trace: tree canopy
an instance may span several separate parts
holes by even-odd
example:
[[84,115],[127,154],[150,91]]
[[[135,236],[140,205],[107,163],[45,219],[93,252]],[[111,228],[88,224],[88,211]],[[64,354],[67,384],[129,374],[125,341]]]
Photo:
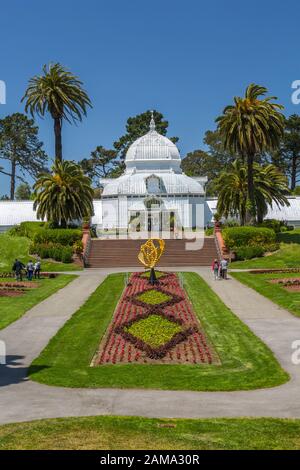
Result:
[[0,120],[0,158],[8,161],[10,165],[10,169],[6,171],[0,168],[0,172],[9,176],[11,181],[10,188],[10,197],[13,201],[15,194],[16,178],[24,182],[27,174],[34,178],[40,173],[45,170],[48,158],[43,149],[43,144],[38,138],[38,127],[34,125],[34,121],[23,114],[19,113],[15,113]]
[[92,106],[90,99],[82,86],[83,84],[76,75],[72,73],[59,63],[50,64],[43,66],[42,75],[37,75],[30,79],[28,86],[21,101],[25,101],[25,112],[30,112],[32,116],[37,115],[42,117],[49,111],[54,123],[55,145],[55,157],[62,161],[62,124],[64,119],[70,123],[76,121],[81,121],[83,116],[87,114],[87,107]]
[[31,189],[28,183],[21,183],[17,188],[15,194],[16,201],[17,200],[30,200],[32,195]]
[[256,211],[255,204],[253,167],[256,155],[260,155],[264,152],[273,151],[279,148],[284,128],[284,117],[280,110],[284,107],[276,102],[277,97],[265,97],[268,90],[264,87],[252,83],[246,89],[244,97],[235,97],[233,105],[226,106],[222,115],[217,118],[218,128],[224,143],[224,148],[228,151],[239,155],[242,159],[246,159],[248,168],[247,173],[248,182],[247,186],[248,196],[248,211],[253,218]]
[[[218,199],[217,210],[219,214],[226,217],[231,216],[238,216],[242,226],[246,221],[247,206],[248,180],[247,174],[248,168],[240,159],[236,159],[226,171],[222,172],[217,181]],[[257,208],[256,218],[257,222],[262,222],[267,212],[268,206],[274,203],[278,206],[289,205],[287,197],[289,193],[286,178],[274,165],[270,164],[263,166],[255,162],[253,165],[255,204]]]
[[204,139],[204,143],[207,147],[207,151],[199,149],[189,153],[186,156],[182,161],[182,170],[189,176],[208,176],[208,182],[206,188],[206,192],[208,196],[217,196],[216,181],[222,171],[223,171],[234,161],[235,157],[230,153],[225,151],[221,137],[218,131],[206,131]]
[[286,173],[290,179],[290,186],[291,190],[294,190],[299,182],[300,178],[300,115],[294,114],[285,119],[285,128],[280,148],[279,153],[283,161]]
[[73,220],[79,220],[93,215],[93,191],[90,178],[84,175],[81,167],[73,162],[67,161],[60,162],[56,160],[51,174],[47,173],[41,175],[34,185],[35,197],[34,208],[37,209],[37,217],[42,220],[46,218],[50,221],[59,226],[64,227]]
[[117,151],[115,150],[107,149],[102,146],[97,146],[95,150],[91,152],[90,158],[86,158],[80,161],[79,163],[82,168],[84,173],[89,176],[94,183],[98,186],[99,184],[99,179],[102,178],[110,177],[114,170],[118,168],[120,164],[120,162],[117,157]]

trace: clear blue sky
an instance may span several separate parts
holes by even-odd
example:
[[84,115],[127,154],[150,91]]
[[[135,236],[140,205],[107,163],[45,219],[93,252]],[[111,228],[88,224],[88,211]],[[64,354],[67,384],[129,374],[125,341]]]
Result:
[[[266,86],[285,106],[285,114],[300,113],[300,106],[291,104],[291,82],[300,78],[300,61],[298,52],[300,5],[296,0],[282,2],[267,0],[244,2],[237,0],[202,1],[198,0],[52,0],[48,2],[33,0],[11,0],[1,4],[0,52],[0,80],[5,80],[7,87],[7,105],[0,105],[0,117],[24,110],[20,100],[30,77],[41,72],[42,64],[57,61],[68,67],[82,79],[93,103],[93,108],[79,126],[64,125],[63,134],[64,157],[77,160],[87,156],[98,145],[109,147],[123,133],[127,117],[154,108],[162,112],[170,122],[169,135],[179,135],[179,147],[182,155],[202,146],[204,131],[215,128],[214,119],[232,99],[234,95],[240,95],[251,81]],[[49,156],[53,156],[54,145],[51,119],[36,120],[40,128],[40,137]],[[7,177],[0,176],[0,194],[8,192],[9,182]]]

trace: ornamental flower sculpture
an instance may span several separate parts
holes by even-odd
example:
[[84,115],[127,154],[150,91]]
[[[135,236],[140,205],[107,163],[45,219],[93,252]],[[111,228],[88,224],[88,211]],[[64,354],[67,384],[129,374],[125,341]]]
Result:
[[139,260],[145,267],[150,268],[150,276],[149,281],[152,286],[157,282],[157,280],[154,268],[163,254],[165,247],[165,241],[162,239],[150,239],[140,247],[140,251],[138,257]]

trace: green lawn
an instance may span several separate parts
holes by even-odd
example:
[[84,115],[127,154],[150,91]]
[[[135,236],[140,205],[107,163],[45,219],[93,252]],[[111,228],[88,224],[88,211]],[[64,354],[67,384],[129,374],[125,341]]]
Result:
[[[28,289],[21,297],[0,297],[0,330],[4,328],[14,321],[21,317],[25,312],[63,287],[73,280],[77,276],[60,274],[60,275],[53,279],[42,279],[38,282],[40,286],[37,288]],[[1,279],[0,282],[6,281],[9,279]]]
[[293,243],[291,244],[286,244],[282,243],[280,249],[272,255],[267,256],[250,260],[232,262],[229,268],[236,269],[243,269],[266,268],[300,268],[300,244]]
[[295,277],[299,277],[300,273],[285,273],[253,274],[245,272],[231,272],[231,275],[244,284],[250,287],[271,300],[280,306],[286,309],[296,316],[300,317],[300,292],[290,292],[285,290],[283,286],[269,282],[269,279]]
[[300,420],[263,418],[259,419],[167,419],[153,419],[136,417],[99,416],[95,417],[54,419],[49,419],[23,423],[11,424],[0,426],[0,450],[43,450],[48,449],[67,450],[145,450],[149,449],[158,450],[270,450],[300,450]]
[[85,303],[62,328],[33,363],[29,372],[31,379],[45,384],[72,387],[108,387],[189,390],[237,390],[270,387],[284,383],[288,380],[288,375],[281,368],[271,352],[222,302],[204,281],[196,273],[183,273],[185,287],[204,328],[221,359],[221,365],[173,365],[131,364],[90,367],[91,361],[105,332],[124,287],[124,274],[111,274],[96,290]]
[[[18,258],[25,264],[27,263],[29,259],[34,259],[34,256],[28,254],[30,242],[29,238],[25,237],[12,236],[5,234],[0,234],[0,272],[11,272],[12,266],[15,259]],[[67,271],[82,270],[79,266],[73,263],[65,264],[63,263],[53,262],[46,260],[42,260],[42,271]]]

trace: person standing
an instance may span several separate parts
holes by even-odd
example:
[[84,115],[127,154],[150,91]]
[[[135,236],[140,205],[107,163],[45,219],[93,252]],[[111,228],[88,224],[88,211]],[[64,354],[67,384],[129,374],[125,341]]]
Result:
[[221,277],[226,280],[227,280],[228,263],[228,262],[224,257],[221,261],[220,266],[221,264]]
[[219,279],[219,261],[216,259],[215,259],[212,264],[212,267],[211,268],[214,275],[214,279],[217,280]]
[[16,259],[15,258],[14,266],[13,264],[12,271],[15,272],[15,276],[17,281],[22,281],[22,270],[26,268],[25,267],[23,263],[20,260]]
[[35,279],[40,279],[41,265],[41,261],[38,259],[35,264],[34,267],[34,275]]
[[30,260],[27,264],[26,269],[27,273],[27,277],[29,281],[31,281],[33,277],[34,269],[34,265],[32,261]]

